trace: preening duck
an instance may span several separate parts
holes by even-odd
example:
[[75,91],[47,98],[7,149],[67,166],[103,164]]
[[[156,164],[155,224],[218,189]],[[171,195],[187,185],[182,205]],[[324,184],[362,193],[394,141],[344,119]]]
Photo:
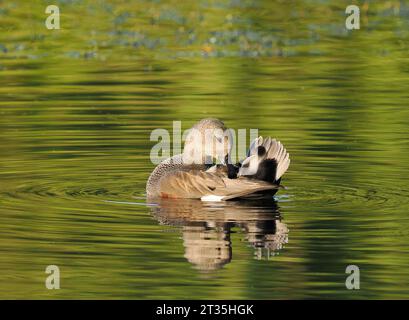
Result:
[[[204,201],[217,201],[258,196],[270,196],[276,193],[280,186],[281,178],[288,168],[290,163],[289,155],[283,145],[275,139],[259,137],[252,142],[244,160],[234,165],[230,163],[230,155],[232,144],[232,138],[231,133],[219,119],[207,118],[200,121],[192,127],[186,138],[183,153],[169,158],[161,162],[153,171],[147,180],[146,193],[148,198],[179,198],[200,199]],[[214,164],[216,158],[220,163]]]

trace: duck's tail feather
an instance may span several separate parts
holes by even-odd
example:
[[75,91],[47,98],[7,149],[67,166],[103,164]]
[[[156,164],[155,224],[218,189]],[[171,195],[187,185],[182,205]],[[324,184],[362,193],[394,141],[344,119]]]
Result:
[[264,138],[260,136],[254,140],[251,144],[247,154],[247,158],[242,161],[238,176],[251,176],[257,179],[272,182],[279,182],[284,173],[286,172],[290,164],[289,154],[281,143],[281,142],[269,137]]

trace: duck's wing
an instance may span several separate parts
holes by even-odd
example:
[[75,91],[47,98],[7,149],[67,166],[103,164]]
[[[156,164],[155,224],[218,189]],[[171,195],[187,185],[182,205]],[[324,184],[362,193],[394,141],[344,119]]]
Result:
[[225,175],[197,170],[192,170],[188,171],[180,171],[168,174],[160,180],[160,196],[166,198],[184,198],[201,199],[204,201],[218,201],[231,199],[245,196],[256,192],[277,189],[279,186],[264,181],[254,180],[243,177],[236,179],[230,179]]
[[247,154],[247,158],[241,162],[241,167],[238,173],[239,176],[252,176],[258,179],[268,181],[278,182],[282,176],[287,170],[290,164],[289,154],[284,147],[281,142],[269,137],[264,138],[260,136],[254,140],[251,144]]

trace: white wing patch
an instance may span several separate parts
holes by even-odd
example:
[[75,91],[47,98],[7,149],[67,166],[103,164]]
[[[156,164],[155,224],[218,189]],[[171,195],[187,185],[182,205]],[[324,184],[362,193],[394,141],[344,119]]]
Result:
[[201,197],[201,201],[210,202],[222,201],[224,197],[225,196],[210,195],[206,195]]

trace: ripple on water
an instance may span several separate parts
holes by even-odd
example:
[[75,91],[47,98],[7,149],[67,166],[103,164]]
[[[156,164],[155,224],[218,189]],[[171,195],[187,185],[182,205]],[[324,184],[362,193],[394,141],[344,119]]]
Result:
[[7,190],[0,192],[0,198],[2,201],[3,205],[15,206],[19,204],[30,204],[32,205],[36,203],[47,202],[51,205],[60,201],[74,201],[77,203],[93,203],[105,200],[129,200],[134,186],[128,185],[116,185],[111,188],[98,186],[93,187],[91,186],[63,185],[52,182],[43,182],[40,184],[34,184],[19,186],[13,189],[9,188]]
[[[304,188],[299,186],[295,187],[289,187],[285,190],[279,192],[275,197],[276,201],[288,206],[297,203],[304,203],[310,205],[324,206],[365,205],[365,208],[392,207],[409,203],[408,191],[401,188],[390,188],[386,189],[378,185],[363,184],[356,187],[348,185],[341,185],[326,183],[325,187],[315,186]],[[51,201],[59,199],[72,200],[83,202],[93,202],[101,200],[106,201],[112,201],[133,202],[133,198],[140,202],[145,202],[145,195],[141,192],[134,194],[135,185],[114,184],[110,186],[80,186],[74,183],[73,185],[42,181],[44,182],[28,184],[15,187],[14,189],[10,188],[0,192],[0,199],[5,203],[9,201],[16,205],[16,201],[38,201],[47,199]]]
[[355,187],[347,185],[339,185],[326,183],[324,187],[313,187],[305,188],[297,187],[288,189],[288,195],[277,195],[278,199],[284,202],[290,202],[304,203],[309,205],[343,207],[347,205],[357,206],[361,205],[368,209],[381,207],[395,207],[398,205],[409,204],[408,191],[397,188],[391,188],[385,189],[378,185],[362,185]]

